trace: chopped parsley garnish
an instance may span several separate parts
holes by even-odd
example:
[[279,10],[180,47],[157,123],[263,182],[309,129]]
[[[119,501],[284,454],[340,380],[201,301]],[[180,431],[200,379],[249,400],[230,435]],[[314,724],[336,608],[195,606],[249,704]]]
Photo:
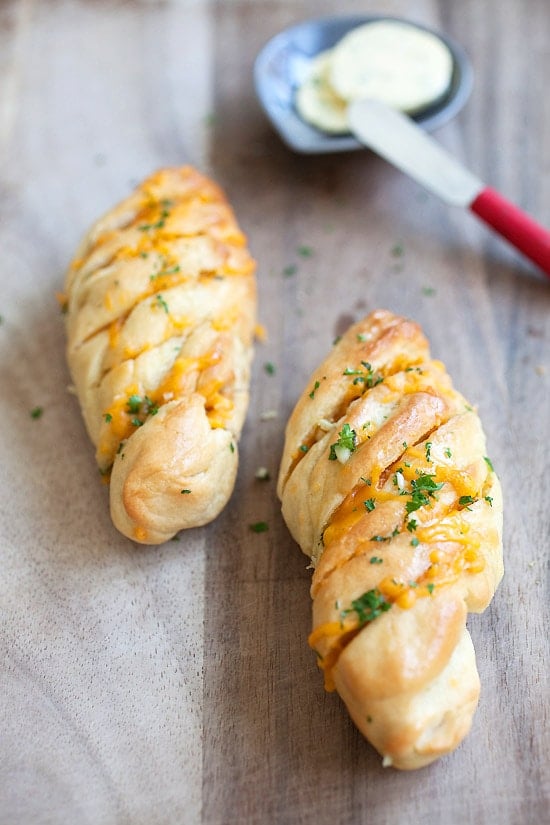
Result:
[[181,269],[179,265],[175,265],[175,266],[159,270],[158,272],[154,273],[149,276],[150,280],[153,281],[158,278],[168,275],[178,273]]
[[129,412],[136,413],[140,411],[143,400],[141,396],[137,395],[131,395],[128,399],[127,404]]
[[368,337],[367,334],[363,333],[358,333],[357,336],[357,341],[359,342],[363,342],[367,341]]
[[376,504],[374,498],[370,498],[364,501],[364,505],[366,509],[368,512],[372,512],[375,508]]
[[338,344],[342,339],[342,336],[340,335],[338,336],[336,336],[333,341],[333,346]]
[[340,431],[338,440],[330,446],[329,460],[338,460],[342,463],[345,463],[348,459],[351,453],[355,451],[357,442],[357,436],[356,431],[352,429],[348,423],[345,423]]
[[305,453],[308,452],[309,448],[306,444],[302,444],[299,446],[299,450]]
[[167,314],[169,313],[169,309],[168,305],[165,300],[161,294],[157,294],[156,297],[156,305],[160,308],[164,309],[164,310]]
[[407,530],[410,532],[414,532],[417,528],[417,521],[414,519],[409,519],[407,523]]
[[422,288],[422,294],[429,297],[435,295],[437,290],[433,287],[429,286],[425,286],[423,287]]
[[383,559],[379,557],[375,556],[374,556],[370,558],[370,564],[379,564],[383,563]]
[[494,467],[489,457],[488,456],[484,456],[484,460],[486,463],[488,467],[491,472],[494,472]]
[[266,532],[269,528],[267,522],[261,521],[249,525],[249,529],[253,532],[258,533]]
[[360,479],[365,485],[370,486],[372,485],[372,480],[370,479],[364,478],[366,477],[361,476]]
[[484,500],[488,502],[488,503],[492,508],[493,497],[487,495],[487,496],[484,497]]
[[275,365],[271,362],[266,362],[264,365],[264,369],[267,374],[269,375],[273,375],[276,373],[276,369]]
[[355,612],[358,618],[360,626],[372,621],[383,613],[387,611],[391,608],[391,603],[387,601],[381,592],[376,588],[366,592],[357,599],[352,601],[351,608],[341,611],[342,619],[350,613]]
[[179,492],[182,494],[190,494],[191,492],[191,490],[189,489],[183,489]]
[[392,257],[402,257],[404,253],[404,248],[402,244],[401,243],[397,243],[392,247],[391,252]]
[[297,270],[297,266],[295,264],[291,264],[286,266],[283,270],[283,275],[286,277],[290,277],[296,274]]
[[417,547],[419,543],[419,539],[417,537],[413,537],[410,542],[411,546],[416,547]]
[[31,410],[29,414],[32,419],[38,419],[42,416],[44,411],[42,406],[37,406]]
[[373,535],[375,536],[371,536],[370,541],[379,542],[384,542],[388,541],[388,543],[391,539],[391,536],[386,537],[378,535]]
[[309,393],[309,397],[312,399],[314,398],[316,390],[320,387],[320,382],[317,380],[316,380],[313,387],[312,391]]
[[235,447],[233,442],[230,442],[229,447],[230,450],[233,454],[235,451]]
[[383,382],[383,377],[380,373],[376,373],[369,362],[361,361],[361,364],[364,369],[357,369],[350,367],[346,367],[343,373],[346,376],[355,376],[353,383],[355,385],[362,383],[369,389]]
[[313,248],[310,246],[302,245],[297,248],[297,254],[304,258],[308,258],[312,256],[313,254]]
[[170,213],[165,207],[161,212],[159,220],[153,223],[140,225],[138,228],[141,231],[146,231],[163,228],[165,224],[166,218],[168,218]]
[[433,583],[428,583],[426,586],[429,593],[432,594],[435,587],[435,584]]
[[432,442],[426,442],[425,447],[425,451],[426,459],[427,463],[431,463],[431,454]]
[[[131,420],[132,425],[137,427],[145,423],[144,420],[148,415],[155,415],[158,411],[159,407],[157,403],[155,403],[147,396],[143,397],[137,394],[133,394],[127,398],[127,411],[134,416]],[[105,417],[105,421],[112,420],[112,416],[108,419],[108,413]]]
[[108,413],[107,412],[104,416],[104,420],[106,423],[110,423],[111,422],[113,417],[112,414]]
[[472,496],[468,495],[464,495],[459,498],[459,505],[462,506],[466,506],[474,503],[476,501],[475,500]]
[[409,514],[428,504],[430,497],[435,499],[435,493],[442,488],[443,482],[438,483],[434,481],[433,476],[429,475],[421,475],[416,479],[412,479],[411,484],[412,489],[411,496],[411,501],[406,502],[406,512]]
[[445,456],[450,459],[452,455],[452,453],[449,447],[446,447],[444,451]]

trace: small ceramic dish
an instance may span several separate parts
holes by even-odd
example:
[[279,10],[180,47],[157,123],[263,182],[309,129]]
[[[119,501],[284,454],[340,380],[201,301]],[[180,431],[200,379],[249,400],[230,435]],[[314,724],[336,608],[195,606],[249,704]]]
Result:
[[365,147],[351,135],[332,135],[321,131],[305,122],[297,113],[294,104],[296,90],[306,77],[311,60],[319,53],[334,46],[351,30],[363,24],[379,20],[389,20],[407,23],[438,37],[450,50],[453,62],[452,76],[448,93],[440,100],[412,118],[426,130],[431,131],[447,122],[459,112],[469,98],[473,83],[473,74],[470,62],[464,50],[447,36],[428,28],[404,19],[379,15],[353,15],[311,19],[285,29],[270,39],[257,56],[254,67],[254,77],[256,92],[262,106],[272,124],[284,142],[293,150],[301,153],[316,154],[357,150]]

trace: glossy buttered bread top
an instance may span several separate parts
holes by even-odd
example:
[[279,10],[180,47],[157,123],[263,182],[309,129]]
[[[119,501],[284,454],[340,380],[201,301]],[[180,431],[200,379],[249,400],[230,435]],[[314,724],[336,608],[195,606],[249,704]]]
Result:
[[468,731],[478,698],[479,683],[472,645],[466,627],[467,611],[481,611],[487,606],[502,575],[501,527],[502,509],[500,485],[488,456],[478,414],[454,388],[442,363],[431,359],[427,342],[416,323],[379,310],[349,329],[311,378],[288,423],[278,486],[284,517],[294,538],[313,562],[313,629],[310,639],[329,690],[337,688],[358,727],[383,755],[385,763],[404,769],[420,767],[456,747]]
[[89,434],[95,446],[99,470],[110,482],[111,513],[117,529],[138,542],[160,543],[180,529],[206,523],[216,516],[232,492],[237,466],[237,445],[248,403],[249,374],[256,309],[254,265],[232,211],[219,187],[190,167],[161,170],[144,181],[133,194],[99,220],[86,235],[69,270],[66,285],[68,361]]

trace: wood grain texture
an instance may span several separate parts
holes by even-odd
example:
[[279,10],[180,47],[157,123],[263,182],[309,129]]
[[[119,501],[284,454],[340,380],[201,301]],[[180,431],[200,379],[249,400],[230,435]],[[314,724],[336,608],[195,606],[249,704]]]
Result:
[[[395,825],[405,822],[531,824],[547,822],[550,791],[548,515],[545,446],[550,439],[550,287],[528,264],[466,214],[447,209],[369,153],[308,159],[290,154],[271,131],[254,98],[251,70],[256,52],[274,32],[295,21],[336,10],[329,1],[125,2],[121,0],[5,0],[0,6],[0,245],[4,270],[0,290],[1,522],[0,823],[323,823]],[[505,577],[488,612],[470,620],[483,692],[471,734],[455,754],[416,774],[382,770],[378,757],[355,730],[337,696],[327,695],[306,639],[310,624],[309,572],[283,524],[273,488],[286,418],[309,375],[343,327],[378,305],[413,317],[425,327],[434,355],[445,361],[457,387],[478,406],[505,495]],[[156,167],[191,161],[225,186],[259,264],[260,311],[269,339],[257,347],[250,414],[244,430],[238,484],[228,507],[215,523],[156,549],[134,546],[113,529],[76,403],[67,393],[63,326],[53,297],[77,242],[92,220]],[[373,0],[368,11],[387,11],[442,28],[464,44],[475,66],[476,84],[469,106],[437,136],[478,174],[545,224],[550,226],[550,102],[545,88],[550,70],[550,14],[546,0],[414,0]],[[258,465],[269,467],[271,482],[254,480]],[[269,532],[254,535],[248,525],[264,519]],[[344,1],[338,11],[363,11],[363,3]],[[28,415],[36,405],[44,407],[41,419]]]

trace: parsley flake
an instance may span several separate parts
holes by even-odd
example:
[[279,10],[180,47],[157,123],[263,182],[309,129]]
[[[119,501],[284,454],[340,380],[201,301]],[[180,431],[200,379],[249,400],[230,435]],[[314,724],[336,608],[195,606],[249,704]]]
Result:
[[387,601],[382,593],[376,588],[366,592],[357,599],[352,601],[351,608],[341,611],[342,618],[353,612],[357,614],[360,626],[372,621],[384,612],[388,611],[391,607],[391,603]]
[[459,498],[459,505],[462,506],[466,506],[474,503],[475,499],[472,496],[468,495],[464,495]]
[[364,501],[364,505],[366,509],[368,512],[372,512],[375,508],[376,504],[374,498],[370,498]]
[[112,414],[108,413],[107,412],[104,416],[104,420],[106,423],[110,423],[111,422],[113,417]]
[[380,373],[376,373],[370,363],[365,361],[361,361],[361,364],[364,369],[346,367],[343,373],[344,376],[355,376],[353,383],[355,385],[363,383],[367,389],[373,388],[384,381],[383,377]]
[[264,365],[264,369],[267,374],[269,375],[273,375],[276,373],[276,369],[275,365],[271,362],[266,362]]
[[411,501],[406,503],[406,512],[409,514],[428,504],[430,497],[435,499],[435,492],[442,488],[443,482],[438,483],[434,481],[433,476],[427,475],[421,475],[416,479],[412,479],[411,484],[412,489],[411,496]]
[[297,270],[297,266],[294,264],[293,264],[286,266],[283,270],[283,275],[286,277],[290,277],[296,274]]
[[317,380],[316,380],[313,387],[312,391],[309,393],[309,397],[312,399],[314,398],[316,390],[320,387],[320,382]]
[[484,456],[484,460],[486,463],[488,467],[491,472],[494,472],[494,467],[489,457],[488,456]]
[[268,531],[269,527],[267,523],[263,521],[261,521],[249,525],[249,529],[253,532],[258,533],[262,533]]
[[191,490],[189,489],[183,489],[179,492],[182,494],[190,494],[191,492]]
[[168,305],[165,300],[161,294],[157,294],[155,299],[156,305],[160,308],[164,309],[164,310],[167,314],[169,313],[169,309]]
[[417,547],[419,543],[419,539],[417,537],[413,537],[410,542],[410,545],[414,547]]
[[370,564],[379,564],[383,563],[383,559],[379,557],[375,556],[374,556],[370,558]]
[[34,408],[29,413],[31,418],[36,420],[42,417],[44,411],[42,406],[38,406]]

